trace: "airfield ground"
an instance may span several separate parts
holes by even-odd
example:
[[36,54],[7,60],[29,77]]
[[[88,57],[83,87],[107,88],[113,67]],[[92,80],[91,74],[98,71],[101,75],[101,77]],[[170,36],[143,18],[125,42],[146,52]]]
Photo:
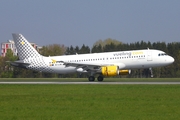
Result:
[[[16,120],[20,120],[24,119],[29,120],[31,119],[36,120],[42,119],[44,120],[71,119],[75,120],[84,119],[88,120],[97,119],[105,120],[110,119],[117,120],[121,119],[130,120],[139,120],[143,119],[148,120],[157,120],[161,119],[165,120],[174,119],[179,119],[180,111],[180,85],[128,85],[88,84],[34,84],[0,84],[0,115],[1,120],[5,120],[9,119]],[[104,80],[104,82],[125,82],[123,81],[132,82],[140,82],[144,81],[151,82],[157,81],[162,82],[180,82],[179,78],[175,79],[170,78],[162,79],[127,79],[113,79],[109,78]],[[0,79],[0,82],[7,81],[44,81],[75,82],[86,82],[88,79],[31,79],[17,78],[15,79]]]

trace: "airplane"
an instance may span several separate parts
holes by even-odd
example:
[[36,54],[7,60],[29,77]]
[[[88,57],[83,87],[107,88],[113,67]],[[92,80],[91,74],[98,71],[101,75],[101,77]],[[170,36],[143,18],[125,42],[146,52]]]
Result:
[[15,66],[29,69],[37,71],[52,73],[64,74],[77,72],[82,73],[89,73],[88,81],[94,81],[95,79],[95,75],[98,74],[97,80],[99,81],[103,81],[104,77],[123,75],[127,75],[130,74],[132,68],[133,69],[148,68],[165,66],[170,64],[174,62],[174,58],[168,55],[164,52],[160,50],[150,49],[148,49],[124,51],[109,52],[99,53],[79,54],[73,55],[51,56],[46,57],[39,54],[32,46],[22,34],[12,33],[13,38],[18,54],[19,60],[17,61],[11,62],[11,65]]

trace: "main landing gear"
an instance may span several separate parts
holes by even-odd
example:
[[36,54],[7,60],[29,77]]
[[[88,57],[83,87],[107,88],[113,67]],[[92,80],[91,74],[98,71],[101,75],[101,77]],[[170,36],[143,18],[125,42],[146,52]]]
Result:
[[[95,77],[93,76],[89,76],[88,80],[91,81],[95,81]],[[104,77],[102,76],[98,76],[97,79],[99,81],[103,81]]]
[[94,81],[95,79],[95,77],[93,76],[89,76],[88,80],[90,81]]

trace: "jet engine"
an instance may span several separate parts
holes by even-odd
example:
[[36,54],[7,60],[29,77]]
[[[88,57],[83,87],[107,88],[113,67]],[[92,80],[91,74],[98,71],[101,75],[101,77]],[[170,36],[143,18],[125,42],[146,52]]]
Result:
[[118,66],[103,66],[105,67],[101,67],[101,72],[103,76],[113,76],[122,75],[126,75],[130,74],[130,70],[119,70]]
[[119,75],[127,75],[131,73],[131,70],[119,70]]

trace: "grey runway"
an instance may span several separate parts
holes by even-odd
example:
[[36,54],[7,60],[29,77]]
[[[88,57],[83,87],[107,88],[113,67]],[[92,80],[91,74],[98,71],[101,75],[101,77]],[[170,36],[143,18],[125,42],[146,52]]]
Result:
[[168,85],[173,85],[178,84],[179,86],[180,82],[48,82],[46,81],[42,82],[44,81],[40,82],[33,82],[35,81],[31,82],[26,81],[28,82],[23,81],[25,82],[20,81],[22,82],[15,81],[17,82],[0,82],[0,84],[102,84],[100,85],[105,84],[115,85],[117,84],[124,85],[122,84],[136,85],[136,84],[139,85],[166,85],[170,84]]

